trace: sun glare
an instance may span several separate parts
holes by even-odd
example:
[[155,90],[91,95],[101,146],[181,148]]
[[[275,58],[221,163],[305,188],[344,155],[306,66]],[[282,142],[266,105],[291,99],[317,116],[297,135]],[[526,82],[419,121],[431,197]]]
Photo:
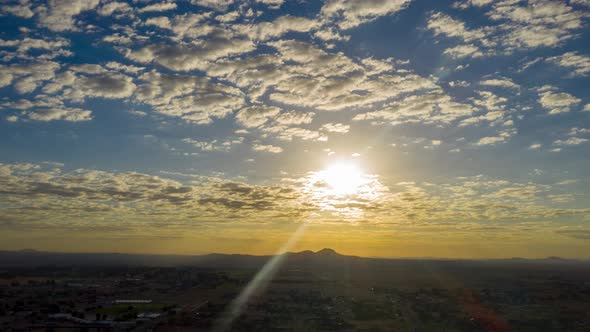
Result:
[[320,173],[320,177],[333,191],[335,194],[342,195],[355,194],[363,183],[363,173],[356,165],[348,163],[337,163],[329,167]]
[[310,203],[316,203],[322,213],[326,212],[341,217],[356,219],[364,216],[364,207],[377,202],[379,198],[384,192],[384,188],[378,180],[376,175],[368,174],[354,162],[350,161],[341,161],[334,163],[322,170],[311,172],[307,178],[305,190],[310,194]]

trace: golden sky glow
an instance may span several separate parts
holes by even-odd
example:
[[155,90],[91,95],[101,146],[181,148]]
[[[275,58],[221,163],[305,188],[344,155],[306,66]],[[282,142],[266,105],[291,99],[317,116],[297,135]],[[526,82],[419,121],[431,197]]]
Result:
[[0,248],[66,251],[108,251],[193,254],[210,252],[274,254],[302,224],[309,224],[293,250],[332,248],[344,253],[371,256],[504,257],[517,256],[536,257],[549,256],[590,257],[590,94],[590,6],[586,0],[440,0],[311,0],[307,1],[213,0],[175,1],[162,5],[155,1],[43,0],[0,4]]

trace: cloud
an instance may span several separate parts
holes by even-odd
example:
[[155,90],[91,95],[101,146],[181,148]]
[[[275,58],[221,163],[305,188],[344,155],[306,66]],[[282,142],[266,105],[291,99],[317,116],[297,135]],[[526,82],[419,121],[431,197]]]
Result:
[[473,5],[484,10],[487,17],[497,24],[475,28],[468,28],[465,23],[442,13],[433,13],[426,25],[436,36],[442,35],[459,40],[466,45],[460,45],[450,49],[447,53],[454,57],[479,57],[483,55],[502,54],[509,54],[521,49],[532,49],[542,47],[559,47],[565,42],[578,36],[578,31],[583,28],[583,19],[587,15],[583,12],[575,9],[564,2],[557,1],[543,0],[513,1],[515,0],[483,1],[456,2],[455,8],[465,9]]
[[205,69],[209,66],[209,62],[223,57],[252,51],[255,47],[254,43],[247,39],[234,38],[221,31],[217,31],[220,33],[213,35],[197,44],[155,45],[148,46],[135,50],[123,50],[125,56],[131,60],[146,64],[151,62],[155,62],[169,69],[176,71],[188,71],[196,69]]
[[341,35],[339,32],[334,30],[334,29],[327,28],[325,29],[318,30],[314,32],[314,37],[318,38],[325,41],[340,41],[345,42],[349,40],[350,36]]
[[72,66],[67,70],[54,75],[51,80],[42,88],[43,92],[53,94],[59,92],[61,93],[60,98],[70,100],[76,102],[83,102],[87,97],[96,98],[118,99],[129,97],[134,93],[136,87],[132,77],[112,71],[99,65],[89,64],[81,64]]
[[289,127],[282,125],[276,125],[274,126],[264,127],[263,130],[264,132],[269,133],[273,135],[277,138],[284,141],[291,141],[296,138],[304,140],[327,141],[328,138],[317,131],[311,130],[305,128],[295,127]]
[[111,62],[106,63],[105,67],[112,70],[120,72],[125,72],[133,74],[136,74],[144,70],[145,70],[145,68],[131,65],[127,65],[119,63],[114,61],[109,61]]
[[312,122],[315,115],[315,113],[311,112],[287,111],[281,113],[273,119],[279,124],[284,125],[295,125],[308,124]]
[[558,114],[568,112],[570,111],[571,107],[578,105],[581,101],[580,99],[568,93],[562,92],[557,92],[552,89],[547,91],[541,91],[540,96],[539,103],[545,108],[550,110],[548,114]]
[[248,107],[241,110],[236,114],[236,118],[237,122],[246,127],[258,127],[266,123],[270,118],[275,116],[279,114],[280,110],[278,107],[261,106],[257,105]]
[[[71,56],[73,53],[66,48],[71,44],[68,40],[60,37],[42,39],[26,37],[25,38],[14,40],[4,40],[0,39],[0,48],[16,49],[13,51],[3,50],[3,60],[8,61],[15,59],[34,61],[50,60],[59,57],[64,57]],[[32,55],[30,51],[34,51],[35,55]]]
[[214,82],[209,78],[190,75],[164,74],[152,71],[142,74],[139,79],[136,92],[133,96],[138,102],[150,105],[158,112],[170,116],[179,117],[187,121],[199,124],[210,124],[214,118],[223,118],[235,110],[243,107],[246,103],[240,90],[223,84]]
[[324,130],[329,132],[342,133],[347,133],[350,129],[350,125],[346,125],[341,123],[327,123],[323,125],[322,126],[322,130]]
[[171,28],[171,24],[169,18],[164,16],[160,16],[162,17],[153,17],[149,18],[145,21],[145,25],[152,26],[156,26],[165,29],[169,29]]
[[215,18],[217,21],[227,23],[232,22],[236,20],[240,17],[240,13],[236,11],[232,12],[229,12],[225,14],[215,16]]
[[571,5],[572,4],[574,4],[590,7],[590,0],[570,0]]
[[520,87],[519,85],[515,83],[511,80],[507,78],[500,78],[496,79],[490,79],[484,80],[480,82],[480,85],[496,87],[499,87],[511,89],[519,89]]
[[[5,72],[0,71],[0,88],[7,86],[11,84],[13,80],[13,76],[11,73]],[[0,67],[1,70],[5,69],[2,67]]]
[[[96,225],[110,225],[103,220],[117,220],[127,226],[135,228],[158,227],[169,222],[182,229],[204,223],[218,223],[224,221],[257,223],[261,222],[302,221],[311,211],[317,214],[314,220],[318,223],[347,219],[378,224],[398,222],[410,225],[417,223],[434,225],[446,220],[487,222],[495,220],[527,221],[546,220],[558,216],[573,215],[584,216],[590,214],[589,209],[568,209],[548,207],[545,197],[555,200],[570,199],[550,186],[486,178],[482,176],[460,178],[446,183],[419,183],[407,181],[394,185],[392,190],[382,184],[376,176],[364,175],[358,192],[339,198],[327,185],[319,170],[294,179],[285,178],[279,185],[256,185],[194,174],[184,175],[172,172],[162,172],[168,176],[181,177],[184,182],[138,172],[111,172],[81,169],[66,172],[60,164],[0,164],[0,204],[3,215],[19,221],[20,225],[56,227],[62,231],[76,225],[81,218]],[[154,215],[159,216],[155,226]],[[262,146],[261,151],[272,149]]]
[[69,30],[75,30],[76,20],[73,18],[82,12],[96,8],[99,3],[99,0],[48,0],[48,6],[41,6],[38,8],[39,12],[39,23],[43,26],[50,30],[58,32]]
[[464,22],[455,19],[443,13],[438,12],[432,14],[428,19],[427,24],[427,28],[433,31],[436,36],[443,35],[453,38],[458,38],[464,42],[468,43],[483,39],[486,37],[486,32],[482,29],[469,29]]
[[98,97],[114,99],[122,98],[131,96],[137,86],[132,82],[132,78],[121,74],[106,73],[93,76],[82,76],[78,77],[73,85],[74,91],[68,92],[72,99],[76,100],[87,97]]
[[478,47],[472,44],[467,45],[460,45],[453,47],[445,49],[443,53],[453,58],[458,58],[473,57],[475,58],[484,56]]
[[573,137],[562,140],[557,140],[552,144],[559,146],[570,146],[579,145],[588,142],[589,140],[585,138]]
[[271,145],[255,144],[251,148],[255,151],[261,151],[273,153],[275,154],[283,152],[283,149],[280,147]]
[[409,94],[408,96],[385,105],[381,110],[358,114],[352,119],[356,121],[367,120],[384,120],[394,125],[409,123],[433,124],[437,123],[448,124],[458,119],[469,116],[474,112],[474,108],[470,105],[456,102],[449,96],[443,93],[440,89],[433,86],[433,89],[427,93],[419,94]]
[[575,239],[586,240],[590,239],[590,230],[587,230],[582,229],[578,230],[559,230],[555,231],[555,233],[571,238]]
[[538,150],[542,148],[542,144],[538,143],[534,143],[530,145],[528,149],[533,150]]
[[506,137],[500,136],[487,136],[489,137],[484,137],[478,140],[475,144],[478,145],[494,145],[498,143],[502,143],[506,141]]
[[29,119],[39,121],[49,121],[60,120],[73,122],[88,121],[92,119],[92,111],[75,108],[69,108],[65,107],[63,108],[39,108],[27,114]]
[[31,5],[32,5],[30,1],[25,0],[20,2],[17,4],[7,4],[0,6],[0,10],[2,13],[12,15],[23,18],[31,18],[34,16],[34,12],[31,9]]
[[258,3],[262,3],[269,7],[271,9],[278,9],[281,7],[285,0],[257,0]]
[[325,21],[332,22],[342,29],[350,29],[371,21],[379,17],[393,14],[406,8],[412,0],[328,0],[323,5],[320,12]]
[[55,72],[60,68],[60,64],[53,61],[41,61],[39,62],[23,63],[21,64],[17,63],[2,67],[0,64],[0,66],[3,70],[3,75],[0,76],[0,80],[4,86],[14,83],[14,87],[19,94],[25,94],[33,92],[41,84],[51,79],[55,76]]
[[[338,111],[354,107],[361,108],[377,103],[386,101],[402,94],[433,86],[432,81],[406,72],[397,75],[391,64],[376,72],[370,73],[374,65],[370,62],[360,64],[341,54],[330,54],[309,43],[292,40],[268,43],[279,51],[283,61],[290,61],[294,64],[283,67],[282,72],[289,75],[276,83],[273,91],[269,96],[270,100],[288,105],[310,107],[320,110],[331,111]],[[395,85],[397,89],[390,89]]]
[[217,151],[227,152],[235,145],[243,143],[243,138],[239,137],[239,138],[228,139],[222,141],[218,140],[204,141],[200,141],[188,138],[181,140],[186,143],[190,144],[199,149],[199,150],[204,152]]
[[560,66],[572,70],[570,77],[583,76],[588,76],[590,73],[590,57],[583,55],[581,55],[576,52],[567,52],[562,55],[553,57],[547,58],[547,61],[551,62]]
[[161,3],[156,3],[148,5],[137,10],[141,13],[150,12],[160,12],[172,10],[176,9],[177,7],[176,3],[170,2],[163,2]]
[[453,8],[454,7],[462,9],[466,9],[472,6],[481,7],[486,6],[491,4],[495,1],[493,0],[458,0],[453,4]]
[[191,3],[196,5],[213,9],[219,11],[226,11],[228,7],[234,4],[235,0],[191,0]]
[[113,14],[114,13],[128,13],[134,11],[128,3],[123,2],[111,1],[113,2],[108,2],[103,4],[97,11],[98,14],[102,16],[109,16]]
[[551,47],[557,47],[567,40],[576,37],[575,31],[583,27],[582,19],[586,14],[575,10],[564,2],[543,0],[530,0],[526,2],[517,2],[509,0],[503,0],[497,2],[492,6],[490,11],[486,13],[492,20],[507,22],[502,24],[502,28],[506,28],[509,32],[502,37],[502,42],[509,46],[517,48],[533,48],[542,46]]
[[18,100],[7,102],[1,104],[2,108],[9,110],[16,110],[20,111],[20,115],[30,120],[47,122],[57,120],[74,122],[87,121],[92,120],[92,111],[75,107],[66,106],[62,98],[58,97],[50,97],[42,94],[42,97],[38,97],[30,101],[25,99]]

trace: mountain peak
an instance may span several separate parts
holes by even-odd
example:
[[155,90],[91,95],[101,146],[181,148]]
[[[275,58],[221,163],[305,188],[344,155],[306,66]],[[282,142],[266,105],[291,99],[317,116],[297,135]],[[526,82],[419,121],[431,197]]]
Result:
[[326,256],[338,256],[339,254],[334,250],[330,248],[325,248],[316,252],[317,255]]

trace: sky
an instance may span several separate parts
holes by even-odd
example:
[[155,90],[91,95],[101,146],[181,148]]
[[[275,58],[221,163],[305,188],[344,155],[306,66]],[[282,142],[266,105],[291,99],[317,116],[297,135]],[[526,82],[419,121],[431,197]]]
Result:
[[0,3],[0,250],[34,249],[56,251],[185,254],[221,253],[272,254],[305,224],[305,231],[290,250],[333,248],[344,254],[378,257],[446,257],[459,258],[548,257],[590,258],[590,0],[325,0],[187,0],[179,1],[19,0]]

